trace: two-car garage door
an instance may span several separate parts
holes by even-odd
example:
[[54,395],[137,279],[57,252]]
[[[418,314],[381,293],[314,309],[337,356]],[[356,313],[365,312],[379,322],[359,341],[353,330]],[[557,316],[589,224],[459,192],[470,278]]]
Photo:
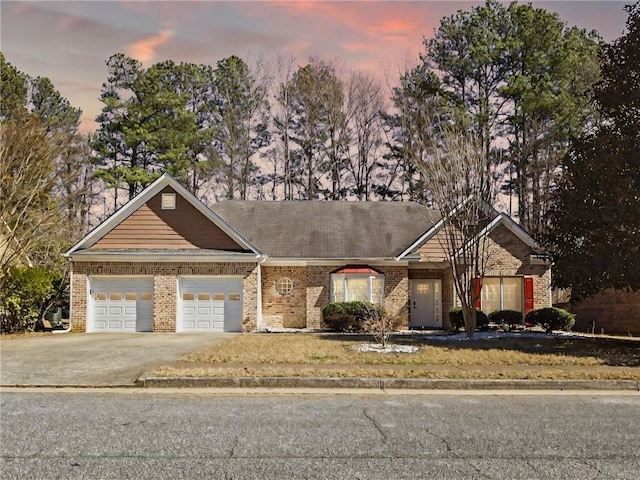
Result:
[[178,281],[179,287],[179,293],[177,331],[190,332],[200,331],[219,332],[233,332],[242,330],[242,301],[243,281],[242,277],[195,277],[180,277]]
[[[242,330],[242,303],[243,277],[197,276],[178,277],[175,294],[177,298],[176,319],[176,332],[233,332]],[[154,301],[164,300],[154,295],[154,284],[153,277],[126,277],[94,276],[90,278],[89,314],[87,332],[153,332],[154,314]]]

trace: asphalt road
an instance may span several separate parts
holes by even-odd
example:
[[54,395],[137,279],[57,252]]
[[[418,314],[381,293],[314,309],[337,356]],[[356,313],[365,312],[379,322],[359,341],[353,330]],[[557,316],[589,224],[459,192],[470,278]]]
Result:
[[136,379],[144,372],[154,367],[177,359],[186,354],[223,341],[238,334],[230,333],[191,334],[181,333],[140,333],[126,334],[122,333],[110,334],[106,333],[84,334],[60,334],[25,338],[3,339],[0,344],[0,385],[7,386],[118,386],[133,385]]
[[213,479],[222,478],[245,479],[389,479],[408,478],[443,479],[637,479],[640,468],[640,395],[520,396],[465,395],[291,396],[218,396],[140,391],[51,393],[3,391],[0,401],[2,454],[0,468],[3,479],[99,478],[104,479]]

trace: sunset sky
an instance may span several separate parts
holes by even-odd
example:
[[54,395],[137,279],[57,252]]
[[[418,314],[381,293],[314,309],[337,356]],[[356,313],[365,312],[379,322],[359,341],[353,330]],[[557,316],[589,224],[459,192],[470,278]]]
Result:
[[[20,1],[2,0],[0,4],[0,47],[7,60],[20,70],[33,76],[48,76],[60,92],[74,105],[83,109],[83,128],[95,129],[94,119],[101,107],[99,100],[100,88],[106,77],[105,61],[112,54],[122,52],[138,59],[147,66],[166,59],[215,65],[218,60],[233,55],[272,58],[280,51],[294,52],[299,64],[304,65],[310,54],[316,53],[329,58],[340,57],[349,68],[364,69],[381,76],[383,71],[397,71],[408,61],[415,61],[423,48],[423,37],[430,37],[442,17],[484,2],[456,1],[369,1],[365,2],[245,1],[226,2],[208,1]],[[607,42],[619,37],[624,30],[626,15],[622,7],[628,2],[608,1],[534,1],[532,5],[557,12],[568,25],[597,30]]]

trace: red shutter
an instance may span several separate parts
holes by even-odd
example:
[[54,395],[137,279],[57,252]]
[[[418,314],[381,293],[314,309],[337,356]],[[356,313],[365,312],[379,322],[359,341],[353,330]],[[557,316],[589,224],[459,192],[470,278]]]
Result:
[[472,279],[472,283],[474,290],[474,295],[477,296],[476,304],[475,306],[477,310],[481,309],[481,299],[482,279],[480,278],[474,278]]
[[533,277],[524,277],[524,288],[525,300],[524,304],[525,308],[525,314],[534,309],[534,292]]

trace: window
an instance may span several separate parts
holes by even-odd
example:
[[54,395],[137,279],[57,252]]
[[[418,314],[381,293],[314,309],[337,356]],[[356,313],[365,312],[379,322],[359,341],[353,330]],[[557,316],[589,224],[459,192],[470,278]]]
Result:
[[350,274],[331,274],[331,301],[336,302],[359,301],[366,301],[379,304],[383,304],[384,294],[384,275],[380,274],[376,275]]
[[280,277],[276,282],[276,289],[279,294],[284,295],[288,295],[292,292],[294,284],[292,279],[288,277]]
[[481,308],[486,314],[496,310],[508,310],[523,311],[523,297],[522,293],[523,277],[485,277],[482,279],[481,302]]
[[173,193],[163,193],[162,195],[161,208],[164,210],[174,210],[176,207],[176,195]]
[[238,293],[231,293],[229,294],[228,295],[228,300],[231,301],[240,301],[241,295]]

